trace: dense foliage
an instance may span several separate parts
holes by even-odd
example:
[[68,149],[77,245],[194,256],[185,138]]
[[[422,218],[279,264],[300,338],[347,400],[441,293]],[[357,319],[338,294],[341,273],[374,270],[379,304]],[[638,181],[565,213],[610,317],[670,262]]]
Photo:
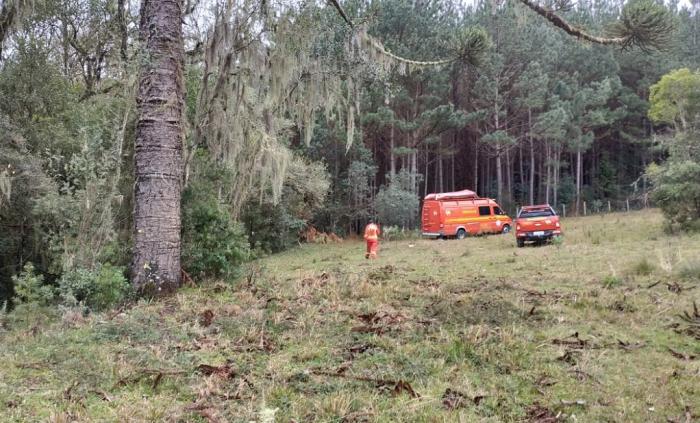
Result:
[[648,173],[654,185],[652,197],[672,223],[676,223],[685,228],[693,226],[700,228],[700,70],[693,72],[688,69],[679,69],[663,76],[660,81],[651,87],[649,116],[656,124],[669,125],[659,136],[659,143],[668,153],[668,160],[662,164],[649,166]]

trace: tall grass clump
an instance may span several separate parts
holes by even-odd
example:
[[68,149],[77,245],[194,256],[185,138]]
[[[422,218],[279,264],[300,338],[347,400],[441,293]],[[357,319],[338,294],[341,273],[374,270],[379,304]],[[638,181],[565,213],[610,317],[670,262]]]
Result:
[[656,270],[656,266],[652,263],[645,257],[640,260],[634,264],[631,270],[633,274],[640,276],[648,276],[652,274]]

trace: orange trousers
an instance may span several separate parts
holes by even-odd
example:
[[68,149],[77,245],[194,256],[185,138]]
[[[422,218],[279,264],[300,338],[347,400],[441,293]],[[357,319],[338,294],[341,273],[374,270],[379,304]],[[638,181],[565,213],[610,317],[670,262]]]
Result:
[[365,256],[367,258],[371,258],[373,259],[377,258],[377,253],[379,244],[378,240],[367,239],[366,242],[367,250]]

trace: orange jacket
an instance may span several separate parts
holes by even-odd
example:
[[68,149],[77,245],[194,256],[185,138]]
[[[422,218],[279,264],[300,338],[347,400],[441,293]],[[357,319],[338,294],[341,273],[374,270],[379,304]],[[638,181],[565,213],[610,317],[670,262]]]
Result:
[[378,225],[371,223],[366,226],[364,233],[364,239],[367,240],[378,240],[378,238],[380,234],[380,230],[378,226]]

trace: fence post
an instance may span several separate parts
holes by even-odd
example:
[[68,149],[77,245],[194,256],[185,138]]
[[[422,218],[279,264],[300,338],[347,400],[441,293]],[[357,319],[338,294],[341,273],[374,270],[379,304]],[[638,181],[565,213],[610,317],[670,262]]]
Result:
[[644,196],[644,206],[645,210],[647,208],[648,198],[648,193],[645,193]]
[[629,202],[629,198],[627,198],[626,201],[626,207],[628,213],[630,210]]
[[583,203],[583,208],[584,216],[588,215],[587,214],[587,208],[585,200]]
[[611,210],[611,203],[612,202],[608,201],[608,211],[610,214]]
[[562,204],[563,212],[563,216],[565,219],[566,215],[566,205],[564,204]]

